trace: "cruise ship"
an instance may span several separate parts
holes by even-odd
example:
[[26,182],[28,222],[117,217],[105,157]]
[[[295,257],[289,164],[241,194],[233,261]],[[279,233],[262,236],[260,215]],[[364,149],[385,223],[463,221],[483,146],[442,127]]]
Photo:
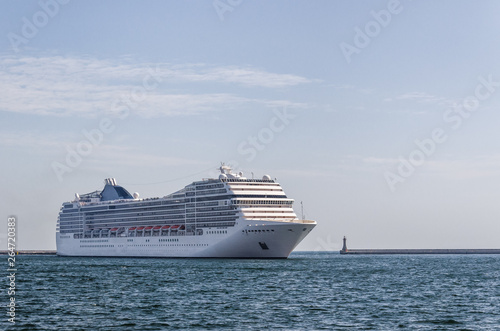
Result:
[[292,208],[294,200],[286,196],[280,184],[266,174],[260,179],[246,179],[241,172],[236,175],[229,166],[221,165],[219,179],[206,179],[195,182],[172,194],[159,198],[140,198],[138,193],[131,194],[112,178],[105,179],[104,190],[80,195],[76,193],[73,201],[63,203],[58,217],[56,233],[57,255],[64,256],[141,257],[243,258],[287,258],[292,251],[309,233],[317,225],[315,221],[299,219]]

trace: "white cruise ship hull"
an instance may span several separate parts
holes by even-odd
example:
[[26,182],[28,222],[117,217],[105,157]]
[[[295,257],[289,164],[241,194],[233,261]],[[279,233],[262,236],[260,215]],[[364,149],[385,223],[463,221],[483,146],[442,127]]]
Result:
[[316,225],[315,221],[299,220],[292,207],[294,200],[286,196],[280,184],[266,174],[260,179],[246,179],[242,173],[234,174],[228,166],[222,165],[220,169],[221,173],[218,179],[205,179],[194,182],[175,192],[163,197],[141,199],[138,193],[131,194],[112,178],[106,179],[104,189],[81,195],[76,193],[73,201],[63,203],[57,222],[56,233],[57,255],[64,256],[143,257],[244,258],[287,258],[292,251]]
[[181,258],[245,258],[276,259],[287,258],[294,249],[317,224],[313,221],[296,221],[291,222],[269,221],[244,221],[232,228],[220,229],[207,229],[206,234],[195,236],[182,235],[162,236],[101,238],[79,239],[57,234],[57,254],[61,256],[88,256],[111,257],[158,257]]

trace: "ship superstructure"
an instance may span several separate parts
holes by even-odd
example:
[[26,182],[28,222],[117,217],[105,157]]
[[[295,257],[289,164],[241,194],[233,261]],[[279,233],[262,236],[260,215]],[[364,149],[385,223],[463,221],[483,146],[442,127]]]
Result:
[[167,257],[219,257],[242,258],[286,258],[296,246],[316,225],[315,221],[299,220],[292,207],[294,200],[286,196],[280,184],[267,175],[259,179],[246,179],[242,173],[234,174],[229,166],[221,165],[219,179],[208,179],[195,182],[174,193],[161,198],[153,198],[141,199],[137,193],[131,194],[112,178],[106,179],[104,190],[81,195],[75,194],[75,200],[63,204],[58,218],[56,239],[58,255],[73,256],[132,256]]

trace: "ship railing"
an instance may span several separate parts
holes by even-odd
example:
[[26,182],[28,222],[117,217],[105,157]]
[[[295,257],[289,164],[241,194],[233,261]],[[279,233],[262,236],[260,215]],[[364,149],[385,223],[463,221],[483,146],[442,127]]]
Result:
[[294,220],[291,222],[306,224],[313,224],[317,222],[313,220],[312,220]]

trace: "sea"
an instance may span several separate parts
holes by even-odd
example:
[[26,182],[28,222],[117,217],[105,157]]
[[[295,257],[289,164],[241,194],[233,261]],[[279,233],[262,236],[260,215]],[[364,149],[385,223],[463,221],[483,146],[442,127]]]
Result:
[[4,277],[4,288],[0,297],[4,304],[0,329],[7,330],[211,330],[400,330],[500,330],[500,255],[375,255],[353,256],[324,252],[295,252],[285,260],[125,258],[91,258],[47,256],[17,256],[15,325],[8,321],[7,278]]

